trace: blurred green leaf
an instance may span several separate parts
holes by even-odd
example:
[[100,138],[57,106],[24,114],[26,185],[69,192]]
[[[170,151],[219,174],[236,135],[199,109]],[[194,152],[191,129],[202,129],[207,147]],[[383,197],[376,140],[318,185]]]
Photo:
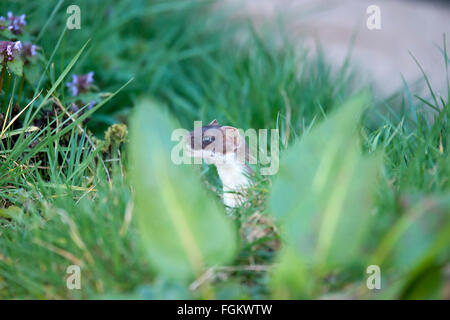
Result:
[[186,279],[198,274],[208,266],[230,262],[236,252],[236,233],[233,227],[232,222],[205,191],[201,184],[198,176],[193,172],[191,167],[175,165],[170,159],[171,147],[175,145],[170,139],[173,126],[167,114],[161,111],[155,103],[148,100],[138,102],[136,112],[132,118],[131,124],[130,153],[131,159],[132,181],[135,193],[135,210],[142,239],[152,266],[161,274],[169,278]]
[[401,282],[397,289],[390,294],[390,298],[421,299],[438,298],[438,292],[441,287],[443,271],[450,260],[450,253],[448,249],[450,245],[450,224],[448,220],[448,210],[450,202],[450,197],[444,196],[442,197],[429,197],[422,199],[411,205],[410,209],[396,222],[385,236],[371,259],[375,264],[379,265],[385,273],[390,275],[386,282]]
[[305,263],[295,250],[288,246],[289,247],[283,249],[279,257],[280,262],[272,277],[273,295],[278,299],[304,299],[311,298],[310,293],[311,289],[312,279],[308,275],[307,269]]
[[[450,243],[450,234],[448,234],[450,224],[448,224],[448,212],[444,212],[443,208],[449,208],[450,199],[446,200],[447,204],[444,206],[445,201],[439,203],[439,199],[432,200],[428,199],[421,203],[418,207],[414,208],[414,212],[408,213],[406,218],[410,223],[405,232],[400,236],[393,249],[392,261],[395,269],[399,271],[411,271],[420,261],[433,247],[440,244],[435,242],[439,238],[440,232],[436,232],[440,226],[442,231],[446,231],[445,238],[442,239],[440,246],[434,253],[434,255],[438,254],[441,250],[447,248]],[[438,205],[442,208],[439,211]]]
[[403,299],[439,299],[439,291],[442,287],[445,282],[443,281],[444,279],[443,271],[441,266],[434,265],[425,269],[413,279],[405,285],[402,291],[401,296],[397,297]]
[[[313,129],[287,152],[280,165],[280,170],[270,200],[270,206],[279,223],[287,244],[298,256],[298,260],[313,268],[317,276],[323,276],[334,269],[348,266],[356,261],[360,262],[363,255],[362,241],[367,234],[372,211],[372,191],[375,186],[377,173],[381,163],[381,158],[377,156],[364,156],[361,151],[357,134],[356,125],[368,101],[367,96],[360,96],[351,100],[317,127]],[[294,269],[290,279],[295,279],[298,275]]]
[[0,208],[0,218],[15,218],[19,216],[22,212],[22,210],[18,207],[13,205],[6,208]]
[[17,76],[22,76],[23,74],[23,64],[22,60],[18,59],[14,59],[13,61],[7,62],[8,70],[13,73]]
[[154,300],[161,299],[159,300],[193,299],[192,294],[187,287],[183,285],[178,282],[168,280],[164,278],[159,278],[154,280],[152,284],[140,286],[137,290],[139,294],[141,299],[148,300]]

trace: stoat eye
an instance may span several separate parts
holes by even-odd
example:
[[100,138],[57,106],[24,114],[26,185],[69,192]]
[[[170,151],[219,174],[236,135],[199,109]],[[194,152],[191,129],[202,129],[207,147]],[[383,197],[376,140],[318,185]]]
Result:
[[204,146],[205,146],[209,144],[215,140],[213,136],[204,136],[202,140],[203,147]]

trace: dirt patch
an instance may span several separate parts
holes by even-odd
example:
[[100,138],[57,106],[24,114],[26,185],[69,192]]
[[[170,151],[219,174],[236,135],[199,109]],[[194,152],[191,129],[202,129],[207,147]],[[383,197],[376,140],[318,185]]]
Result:
[[[424,1],[382,0],[374,1],[354,0],[222,0],[234,5],[239,15],[247,15],[255,21],[274,21],[278,15],[282,17],[290,35],[294,40],[312,47],[319,41],[325,50],[328,58],[335,64],[342,63],[348,51],[353,35],[357,33],[351,60],[366,74],[366,80],[373,79],[378,89],[385,93],[390,93],[403,86],[402,75],[409,84],[422,79],[421,72],[410,55],[409,51],[419,60],[435,88],[446,96],[445,66],[442,54],[436,46],[443,46],[442,34],[446,33],[448,39],[450,34],[450,2]],[[367,7],[374,4],[381,8],[381,30],[369,30],[366,25],[367,16]]]

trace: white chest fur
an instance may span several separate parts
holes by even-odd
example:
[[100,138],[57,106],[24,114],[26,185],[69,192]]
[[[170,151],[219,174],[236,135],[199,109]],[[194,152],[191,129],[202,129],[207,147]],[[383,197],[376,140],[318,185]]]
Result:
[[245,164],[236,160],[232,159],[228,159],[225,163],[220,164],[216,164],[217,171],[222,182],[223,186],[224,195],[223,196],[224,204],[229,207],[237,207],[241,205],[245,200],[245,189],[252,184],[247,175],[250,174],[249,173]]

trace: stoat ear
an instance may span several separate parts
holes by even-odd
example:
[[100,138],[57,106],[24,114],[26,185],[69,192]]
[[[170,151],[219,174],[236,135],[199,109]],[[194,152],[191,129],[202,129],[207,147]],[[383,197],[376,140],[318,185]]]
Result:
[[225,145],[227,151],[235,152],[238,148],[240,148],[244,146],[245,142],[244,138],[241,135],[238,129],[235,128],[230,126],[222,126],[221,129],[224,133]]
[[224,139],[224,153],[230,152],[235,153],[238,158],[243,162],[247,162],[251,164],[256,164],[257,160],[247,144],[244,135],[243,131],[234,127],[228,126],[219,127],[223,133]]
[[209,123],[208,126],[218,125],[218,121],[215,119]]

